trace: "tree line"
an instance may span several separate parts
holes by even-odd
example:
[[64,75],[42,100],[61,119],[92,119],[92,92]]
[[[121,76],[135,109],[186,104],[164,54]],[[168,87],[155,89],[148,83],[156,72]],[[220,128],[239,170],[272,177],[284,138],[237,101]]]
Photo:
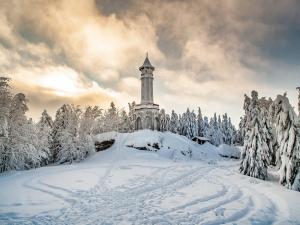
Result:
[[[32,119],[25,117],[28,110],[28,101],[26,97],[23,93],[18,93],[13,96],[9,78],[4,77],[0,77],[0,171],[21,170],[39,167],[54,163],[58,164],[63,163],[83,160],[89,154],[94,152],[93,136],[97,134],[111,131],[124,132],[133,132],[135,127],[134,114],[135,102],[128,104],[130,110],[118,109],[112,101],[109,108],[105,110],[97,106],[88,106],[84,109],[72,104],[64,104],[57,111],[53,120],[45,109],[36,124]],[[191,139],[195,136],[200,136],[209,138],[212,144],[217,145],[225,143],[230,145],[238,141],[236,130],[227,114],[222,116],[216,114],[210,119],[206,116],[203,117],[199,107],[196,113],[188,108],[182,115],[178,114],[173,110],[170,115],[166,113],[164,109],[160,110],[159,117],[160,131],[165,132],[167,131],[183,135]]]

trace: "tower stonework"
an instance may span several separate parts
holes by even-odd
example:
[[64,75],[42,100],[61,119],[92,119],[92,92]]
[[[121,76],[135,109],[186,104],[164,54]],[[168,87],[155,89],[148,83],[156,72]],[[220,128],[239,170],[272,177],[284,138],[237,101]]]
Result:
[[159,130],[159,121],[158,117],[159,113],[159,105],[154,103],[153,96],[153,82],[154,78],[153,76],[153,72],[155,69],[151,64],[147,53],[147,55],[142,66],[138,67],[141,72],[141,103],[136,105],[134,109],[135,123],[135,130],[147,129],[154,130]]

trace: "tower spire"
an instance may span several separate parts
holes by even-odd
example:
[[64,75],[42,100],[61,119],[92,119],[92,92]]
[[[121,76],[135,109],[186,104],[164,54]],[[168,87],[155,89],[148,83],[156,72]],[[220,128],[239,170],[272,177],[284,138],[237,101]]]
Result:
[[153,70],[155,69],[152,65],[148,57],[148,52],[146,52],[146,57],[142,66],[139,67],[140,72],[141,71],[145,68],[149,68]]

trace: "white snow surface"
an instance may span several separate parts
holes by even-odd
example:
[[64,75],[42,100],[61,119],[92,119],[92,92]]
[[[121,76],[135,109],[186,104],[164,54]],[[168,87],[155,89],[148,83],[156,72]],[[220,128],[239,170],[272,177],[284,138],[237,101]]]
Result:
[[[300,224],[300,193],[286,189],[275,182],[276,174],[271,174],[270,181],[264,181],[241,175],[238,171],[239,161],[219,157],[216,147],[209,145],[199,145],[179,135],[149,131],[140,131],[135,133],[125,134],[112,133],[95,136],[95,140],[103,140],[113,137],[117,140],[110,149],[90,155],[84,162],[69,165],[51,166],[25,171],[8,172],[0,175],[0,224],[150,224],[266,224]],[[126,145],[142,146],[149,143],[159,143],[161,148],[158,152],[137,150]],[[185,155],[181,152],[192,152]]]

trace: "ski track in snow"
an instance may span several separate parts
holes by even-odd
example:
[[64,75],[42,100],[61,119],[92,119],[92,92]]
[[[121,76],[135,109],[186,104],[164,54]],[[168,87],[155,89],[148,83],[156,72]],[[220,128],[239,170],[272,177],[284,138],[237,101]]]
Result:
[[[233,224],[281,224],[278,215],[284,215],[279,205],[263,194],[256,191],[253,185],[245,186],[238,186],[226,178],[236,174],[236,163],[210,165],[206,162],[189,164],[183,162],[164,164],[164,160],[151,166],[140,164],[136,161],[123,165],[118,163],[122,156],[115,155],[116,159],[105,167],[104,175],[99,175],[97,183],[91,188],[87,190],[72,190],[46,182],[43,176],[27,176],[22,185],[25,189],[29,189],[36,192],[36,194],[43,193],[65,203],[65,207],[59,208],[55,214],[51,211],[31,216],[22,216],[14,213],[0,214],[0,224],[137,224],[160,224],[164,225],[171,224],[220,224],[224,223]],[[135,171],[141,169],[148,169],[152,171],[148,174],[131,177],[126,183],[112,187],[113,180],[115,172],[121,170]],[[119,144],[114,147],[113,151],[120,152],[120,147],[125,141],[121,139]],[[193,197],[189,199],[187,195],[187,190],[193,190]],[[93,172],[104,168],[95,163]],[[214,191],[202,191],[201,186],[205,186]],[[79,165],[74,171],[82,169]],[[202,195],[197,196],[197,190]],[[0,209],[6,205],[0,205]]]

